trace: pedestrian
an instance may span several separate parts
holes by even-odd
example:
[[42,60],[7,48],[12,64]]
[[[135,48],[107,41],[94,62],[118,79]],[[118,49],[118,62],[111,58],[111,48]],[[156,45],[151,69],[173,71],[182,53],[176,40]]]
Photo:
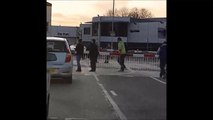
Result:
[[97,58],[99,54],[98,47],[96,44],[96,43],[95,39],[92,39],[92,43],[90,44],[89,51],[90,64],[91,68],[90,72],[95,72],[96,70],[96,66]]
[[123,72],[125,68],[124,61],[126,54],[125,44],[124,43],[120,37],[118,39],[117,37],[118,47],[119,56],[118,60],[121,67],[119,71],[122,72]]
[[[104,64],[105,63],[108,63],[109,61],[109,59],[110,55],[106,55],[105,60]],[[111,48],[110,44],[107,44],[106,50]]]
[[166,72],[165,67],[166,69],[167,61],[167,43],[165,40],[162,45],[158,48],[157,54],[159,55],[160,63],[160,78],[161,78],[165,79],[167,75]]
[[80,61],[83,56],[84,52],[84,47],[82,43],[82,39],[78,39],[78,42],[75,49],[76,53],[77,67],[76,73],[77,72],[81,72],[81,68]]
[[[120,64],[118,65],[122,65],[120,63],[120,55],[117,60],[117,62]],[[126,69],[127,70],[126,66],[127,65],[123,64],[124,65],[124,69]]]

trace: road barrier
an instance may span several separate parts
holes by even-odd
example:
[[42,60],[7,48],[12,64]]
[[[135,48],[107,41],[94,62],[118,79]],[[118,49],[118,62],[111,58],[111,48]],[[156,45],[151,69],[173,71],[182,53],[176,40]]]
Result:
[[[159,63],[158,55],[151,53],[152,54],[149,53],[145,54],[127,54],[125,58],[125,65],[128,69],[140,71],[141,70],[154,71],[158,71],[160,70]],[[120,67],[118,60],[119,59],[119,55],[117,54],[113,54],[109,52],[99,52],[99,55],[97,61],[96,67],[99,68],[112,68],[119,69]],[[82,60],[90,64],[89,55],[89,53],[87,52],[85,52]]]

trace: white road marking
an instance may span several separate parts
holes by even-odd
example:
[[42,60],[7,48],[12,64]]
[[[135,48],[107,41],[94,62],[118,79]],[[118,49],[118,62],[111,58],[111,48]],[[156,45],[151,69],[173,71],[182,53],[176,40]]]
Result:
[[95,72],[93,75],[94,76],[96,80],[98,85],[99,85],[103,92],[106,98],[107,98],[114,109],[116,113],[120,119],[121,120],[127,120],[127,119],[123,113],[121,111],[118,106],[111,97],[102,84],[99,83],[100,80],[98,78]]
[[166,82],[160,80],[154,77],[151,76],[149,77],[155,80],[164,84],[166,84]]
[[99,81],[99,79],[98,79],[96,74],[94,72],[93,75],[95,78],[98,83]]
[[112,90],[110,91],[112,95],[117,96],[117,94]]

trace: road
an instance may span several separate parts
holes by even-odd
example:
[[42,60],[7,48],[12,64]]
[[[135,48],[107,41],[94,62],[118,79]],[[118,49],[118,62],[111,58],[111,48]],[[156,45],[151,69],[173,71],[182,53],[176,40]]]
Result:
[[135,72],[128,72],[120,73],[116,70],[96,68],[98,70],[94,73],[88,72],[90,68],[86,67],[82,67],[82,72],[78,73],[77,71],[73,73],[73,84],[51,84],[50,114],[49,115],[51,119],[75,120],[140,120],[166,120],[166,81],[156,78],[151,77]]

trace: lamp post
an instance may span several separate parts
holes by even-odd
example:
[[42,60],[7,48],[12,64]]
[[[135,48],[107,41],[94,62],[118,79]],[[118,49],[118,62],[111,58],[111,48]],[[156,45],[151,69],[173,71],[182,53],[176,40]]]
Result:
[[148,47],[149,44],[149,22],[147,22],[147,52],[148,50],[149,45]]
[[115,0],[113,0],[113,8],[112,15],[113,13],[112,20],[112,27],[111,38],[112,36],[111,45],[111,49],[113,49],[113,37],[115,36],[114,31],[114,6]]
[[98,47],[100,47],[100,35],[101,29],[100,31],[101,27],[101,18],[98,14],[99,19],[98,28]]

